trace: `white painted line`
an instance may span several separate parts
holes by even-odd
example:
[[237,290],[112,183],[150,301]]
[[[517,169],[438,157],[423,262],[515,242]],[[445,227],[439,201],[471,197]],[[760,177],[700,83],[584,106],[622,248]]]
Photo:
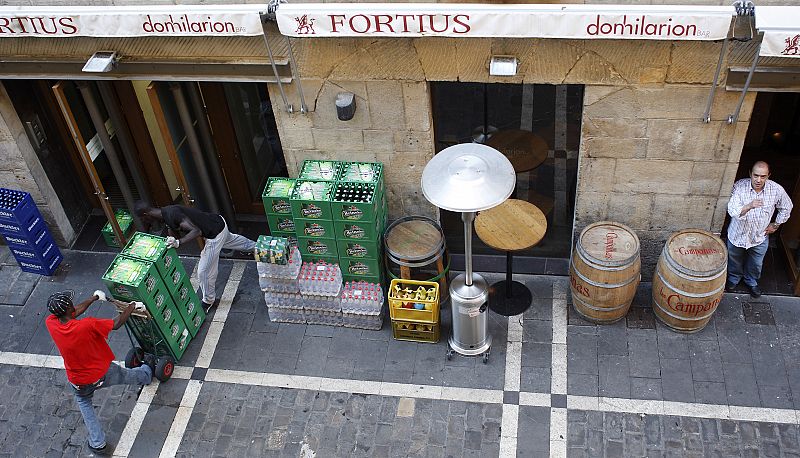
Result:
[[566,440],[550,440],[550,451],[549,458],[565,458],[567,455],[567,447]]
[[567,394],[567,348],[566,344],[556,344],[552,344],[551,357],[551,392],[554,394]]
[[470,402],[491,403],[503,403],[503,392],[500,390],[476,389],[471,388],[449,387],[442,387],[442,400],[450,400]]
[[664,410],[664,401],[650,400],[629,399],[600,397],[598,404],[598,410],[613,412],[659,415],[663,414]]
[[[557,344],[567,344],[567,304],[566,299],[560,298],[554,298],[552,303],[553,311],[552,319],[553,333],[552,343]],[[555,293],[555,284],[554,286],[554,295]]]
[[194,367],[184,366],[179,366],[175,365],[171,379],[190,379],[193,371]]
[[442,396],[442,387],[438,386],[424,385],[412,385],[400,383],[383,382],[381,384],[380,395],[387,396],[413,398],[419,398],[439,400]]
[[523,314],[508,317],[507,342],[517,342],[521,343],[523,340]]
[[153,399],[160,383],[154,378],[151,384],[144,387],[143,388],[127,422],[113,453],[114,457],[127,457],[129,454]]
[[161,451],[160,458],[166,458],[176,456],[178,450],[195,406],[203,384],[197,380],[190,380],[185,391]]
[[213,317],[213,322],[226,322],[231,306],[237,292],[240,282],[238,281],[228,281],[221,297],[220,298]]
[[581,410],[596,411],[600,410],[599,405],[599,397],[587,396],[567,395],[567,408],[573,410]]
[[797,424],[798,420],[798,412],[794,410],[786,409],[763,408],[736,406],[729,406],[730,414],[730,419],[737,420],[741,420],[778,423],[793,423]]
[[[507,341],[506,355],[505,376],[505,380],[504,391],[520,391],[521,365],[521,361],[522,341]],[[511,320],[509,320],[509,328],[511,325]]]
[[195,364],[196,367],[207,368],[209,367],[213,357],[214,352],[221,336],[224,325],[224,322],[210,321],[207,333],[202,345],[202,347]]
[[722,419],[728,419],[730,415],[729,406],[679,402],[669,401],[664,401],[664,415],[671,415],[687,417],[715,418]]
[[519,399],[519,405],[542,407],[551,407],[551,393],[540,393],[520,392]]
[[550,408],[550,458],[566,458],[567,424],[567,409],[563,408]]
[[205,381],[212,382],[251,385],[265,385],[264,379],[266,374],[254,372],[216,369],[208,369],[208,370],[205,376]]
[[327,384],[325,388],[333,388],[335,387],[338,392],[344,392],[357,394],[374,395],[380,395],[382,382],[372,381],[364,381],[347,379],[349,380],[338,380],[332,383]]
[[501,443],[504,438],[517,438],[518,432],[519,410],[519,406],[512,404],[503,404],[502,411],[503,413],[501,427]]

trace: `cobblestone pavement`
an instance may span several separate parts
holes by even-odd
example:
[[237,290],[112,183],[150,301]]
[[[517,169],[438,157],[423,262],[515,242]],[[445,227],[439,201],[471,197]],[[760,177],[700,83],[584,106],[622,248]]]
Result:
[[[434,344],[395,341],[387,324],[379,331],[272,323],[269,318],[251,261],[222,260],[218,282],[219,303],[179,363],[171,381],[143,388],[117,387],[99,391],[94,400],[116,456],[284,456],[305,457],[354,456],[522,456],[736,456],[799,457],[798,435],[800,390],[800,299],[764,296],[758,300],[727,293],[709,327],[691,336],[673,333],[654,319],[648,304],[649,285],[642,285],[627,320],[600,327],[582,320],[572,311],[566,277],[518,275],[534,295],[532,306],[523,315],[507,318],[492,314],[489,321],[494,340],[487,365],[476,358],[445,359],[446,339]],[[114,254],[65,251],[65,268],[57,276],[35,280],[25,298],[0,303],[0,421],[0,456],[86,456],[85,429],[64,375],[62,362],[44,326],[46,296],[68,286],[83,298],[102,285],[99,279]],[[113,331],[110,344],[120,360],[131,346],[125,331]],[[0,265],[0,277],[26,280],[7,263]],[[113,308],[99,304],[89,309],[90,315],[113,317]],[[448,335],[450,310],[442,310],[443,336]],[[197,258],[183,258],[187,271],[194,269]],[[491,284],[502,276],[485,274]]]

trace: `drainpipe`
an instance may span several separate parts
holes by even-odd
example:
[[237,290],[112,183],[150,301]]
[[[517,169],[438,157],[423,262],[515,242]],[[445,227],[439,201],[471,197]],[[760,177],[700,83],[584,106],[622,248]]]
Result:
[[213,183],[224,217],[229,228],[233,232],[237,232],[237,225],[235,219],[235,213],[231,201],[226,182],[223,175],[214,143],[212,138],[210,125],[207,116],[207,111],[200,94],[200,91],[197,83],[192,82],[185,85],[188,94],[188,98],[198,124],[198,130],[209,169],[210,177]]
[[195,129],[180,83],[169,83],[170,89],[173,95],[181,122],[185,132],[187,142],[192,155],[192,159],[196,167],[206,200],[207,207],[211,212],[219,214],[220,212],[209,176],[207,165],[200,146]]
[[134,221],[137,227],[142,227],[140,221],[134,211],[134,197],[128,185],[126,176],[119,159],[118,155],[106,129],[105,123],[98,107],[90,86],[88,82],[79,80],[76,84],[84,100],[92,122],[109,161],[111,167],[129,211],[133,215]]

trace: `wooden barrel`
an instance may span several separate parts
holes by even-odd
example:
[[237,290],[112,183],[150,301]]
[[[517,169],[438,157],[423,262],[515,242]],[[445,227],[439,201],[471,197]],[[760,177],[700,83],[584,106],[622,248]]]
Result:
[[384,233],[385,256],[388,277],[395,278],[434,281],[440,284],[441,304],[449,299],[448,274],[450,265],[443,231],[437,222],[424,216],[408,216],[399,219],[390,224]]
[[686,229],[672,234],[666,242],[658,261],[652,284],[652,295],[654,312],[663,323],[678,332],[696,332],[705,327],[715,311],[723,295],[727,272],[727,250],[725,244],[721,239],[710,232],[698,229]]
[[624,317],[630,306],[641,278],[640,244],[637,235],[629,228],[621,223],[602,221],[590,225],[583,229],[573,251],[570,264],[570,283],[573,302],[576,311],[588,320],[599,323],[607,323],[614,322]]

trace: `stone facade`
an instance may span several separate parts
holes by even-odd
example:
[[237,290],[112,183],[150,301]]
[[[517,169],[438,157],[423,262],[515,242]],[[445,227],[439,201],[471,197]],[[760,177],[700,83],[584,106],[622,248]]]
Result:
[[[721,43],[595,40],[453,39],[444,38],[384,39],[301,39],[293,41],[309,114],[286,113],[276,86],[271,86],[271,97],[291,173],[296,173],[298,164],[307,158],[376,159],[386,163],[390,219],[414,213],[434,215],[438,212],[426,202],[419,189],[420,174],[433,152],[433,135],[428,81],[447,81],[558,84],[585,84],[574,230],[576,234],[589,223],[603,219],[617,220],[630,226],[641,236],[644,278],[649,278],[665,238],[673,231],[691,226],[718,232],[723,224],[727,199],[737,168],[756,94],[748,94],[737,123],[730,125],[725,121],[738,102],[739,93],[717,90],[709,123],[701,122]],[[488,59],[492,54],[515,54],[521,62],[516,77],[502,78],[488,76]],[[338,91],[352,91],[357,97],[356,116],[350,121],[337,120],[333,101]],[[296,88],[288,87],[290,102],[300,105]]]

